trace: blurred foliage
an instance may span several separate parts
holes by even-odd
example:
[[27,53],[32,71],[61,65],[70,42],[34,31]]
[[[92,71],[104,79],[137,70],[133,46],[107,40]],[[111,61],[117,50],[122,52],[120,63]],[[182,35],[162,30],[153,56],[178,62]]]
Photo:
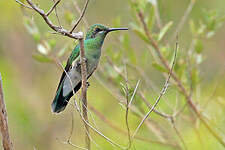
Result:
[[[168,71],[161,63],[144,30],[137,14],[138,10],[142,12],[149,31],[161,50],[162,54],[171,65],[173,59],[176,39],[173,38],[190,2],[194,3],[192,10],[188,16],[178,34],[179,50],[174,71],[182,82],[184,86],[195,101],[197,108],[207,117],[211,127],[224,138],[225,122],[224,115],[225,99],[224,56],[225,22],[224,0],[213,1],[207,0],[181,0],[166,1],[160,0],[147,0],[137,1],[133,0],[121,1],[106,1],[102,0],[96,1],[91,0],[85,18],[89,24],[100,23],[115,27],[124,27],[129,26],[129,32],[116,32],[108,35],[104,44],[101,61],[95,74],[90,80],[91,85],[88,90],[88,100],[90,105],[100,112],[109,122],[90,109],[89,118],[91,123],[105,135],[120,145],[127,146],[128,142],[125,119],[126,95],[130,101],[139,80],[141,80],[129,111],[129,125],[132,134],[143,117],[150,110],[146,104],[153,105],[165,81]],[[0,1],[0,8],[3,14],[0,19],[0,71],[3,77],[3,85],[8,112],[11,135],[16,149],[63,149],[76,149],[70,145],[62,143],[69,137],[71,126],[71,111],[74,115],[74,129],[71,142],[83,147],[84,143],[84,128],[79,116],[73,107],[68,107],[61,115],[55,115],[51,113],[50,107],[62,70],[57,67],[53,58],[59,59],[64,66],[68,56],[77,43],[70,39],[52,32],[39,15],[32,11],[21,7],[15,2]],[[159,150],[186,149],[215,149],[219,150],[224,148],[209,132],[187,105],[184,97],[179,91],[172,78],[168,90],[156,109],[166,115],[174,115],[179,112],[175,119],[173,125],[170,119],[164,118],[156,113],[151,113],[147,122],[142,127],[138,133],[142,140],[134,139],[131,149],[144,150],[150,149]],[[61,23],[69,29],[74,24],[74,20],[78,18],[79,14],[74,5],[73,1],[62,1],[57,9]],[[117,149],[100,136],[91,131],[92,143],[92,149]],[[53,2],[47,1],[33,0],[46,11],[50,8]],[[83,21],[76,30],[87,31]],[[58,24],[54,11],[50,17],[54,23]],[[77,1],[81,10],[85,1]],[[126,94],[126,84],[128,89]]]

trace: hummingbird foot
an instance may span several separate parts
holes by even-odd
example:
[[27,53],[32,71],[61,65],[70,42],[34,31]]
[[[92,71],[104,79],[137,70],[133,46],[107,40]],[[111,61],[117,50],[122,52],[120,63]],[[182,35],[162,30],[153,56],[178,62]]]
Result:
[[90,83],[88,82],[86,82],[88,88],[90,85]]

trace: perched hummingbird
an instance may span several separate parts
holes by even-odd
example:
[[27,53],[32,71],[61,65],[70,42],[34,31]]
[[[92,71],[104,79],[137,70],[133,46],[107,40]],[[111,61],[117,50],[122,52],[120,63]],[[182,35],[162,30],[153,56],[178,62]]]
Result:
[[[78,44],[72,52],[70,56],[67,61],[67,66],[66,64],[65,70],[62,74],[56,93],[55,97],[52,103],[52,110],[54,113],[58,113],[64,110],[70,99],[73,95],[74,94],[72,89],[73,87],[75,94],[81,87],[81,79],[82,81],[81,72],[81,68],[79,52],[80,52],[80,45]],[[98,65],[100,59],[101,53],[101,48],[103,44],[105,38],[108,33],[112,31],[121,30],[128,30],[128,28],[109,28],[103,25],[99,24],[93,24],[89,29],[86,35],[84,42],[85,56],[86,60],[87,74],[87,79],[91,76],[96,69]],[[67,74],[65,72],[66,70]]]

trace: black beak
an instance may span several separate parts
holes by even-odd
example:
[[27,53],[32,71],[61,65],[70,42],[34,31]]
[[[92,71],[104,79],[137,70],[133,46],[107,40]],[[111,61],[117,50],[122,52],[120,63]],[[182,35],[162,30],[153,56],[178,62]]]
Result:
[[106,31],[108,32],[120,30],[128,30],[128,28],[110,28]]

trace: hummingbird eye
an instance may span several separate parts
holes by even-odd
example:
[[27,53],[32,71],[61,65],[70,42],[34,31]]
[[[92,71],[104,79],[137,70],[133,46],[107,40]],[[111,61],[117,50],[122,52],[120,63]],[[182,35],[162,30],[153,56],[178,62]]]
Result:
[[102,30],[100,28],[95,28],[97,29],[94,31],[99,32]]

